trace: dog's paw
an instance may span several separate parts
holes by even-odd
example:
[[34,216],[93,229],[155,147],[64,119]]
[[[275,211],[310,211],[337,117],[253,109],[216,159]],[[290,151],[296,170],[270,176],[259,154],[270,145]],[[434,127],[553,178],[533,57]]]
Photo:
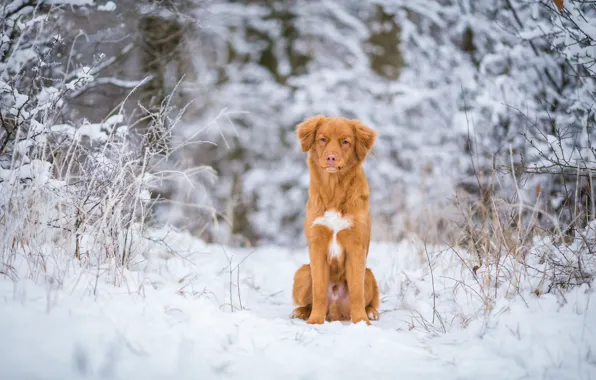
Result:
[[372,307],[367,307],[366,309],[366,313],[369,319],[375,321],[377,321],[379,318],[379,314],[378,310]]
[[352,319],[351,317],[353,323],[358,323],[364,321],[367,325],[371,325],[371,323],[368,316],[365,314],[361,315],[352,315]]
[[310,317],[311,311],[311,307],[302,306],[295,309],[294,309],[290,316],[290,318],[295,319],[299,319],[306,320]]
[[307,321],[308,324],[323,324],[325,321],[325,317],[314,316],[311,314]]

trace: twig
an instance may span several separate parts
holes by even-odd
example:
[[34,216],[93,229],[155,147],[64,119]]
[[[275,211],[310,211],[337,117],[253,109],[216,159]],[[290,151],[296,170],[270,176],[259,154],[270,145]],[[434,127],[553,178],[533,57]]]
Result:
[[435,313],[436,314],[437,313],[436,308],[436,297],[434,279],[433,269],[431,263],[430,257],[427,248],[426,241],[424,244],[424,250],[426,254],[429,268],[430,270],[431,276],[431,280],[433,292],[433,312],[432,323],[434,324]]

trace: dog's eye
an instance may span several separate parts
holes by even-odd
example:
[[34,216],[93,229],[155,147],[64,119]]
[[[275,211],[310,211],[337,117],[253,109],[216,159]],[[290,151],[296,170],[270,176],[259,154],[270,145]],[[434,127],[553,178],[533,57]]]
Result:
[[320,141],[323,143],[324,143],[328,140],[324,137],[323,137],[319,139],[321,140]]
[[348,145],[349,143],[349,141],[347,140],[343,140],[342,143],[344,145]]

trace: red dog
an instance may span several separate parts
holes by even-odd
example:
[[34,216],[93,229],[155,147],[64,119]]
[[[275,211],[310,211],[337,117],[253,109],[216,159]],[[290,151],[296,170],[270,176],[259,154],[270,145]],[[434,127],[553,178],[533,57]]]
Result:
[[321,324],[325,321],[350,320],[354,322],[378,320],[379,294],[376,280],[371,270],[365,267],[369,248],[371,222],[369,207],[369,188],[362,164],[367,154],[373,146],[376,136],[375,132],[356,120],[318,116],[314,116],[297,126],[297,132],[303,152],[309,152],[307,161],[310,174],[310,183],[304,228],[309,245],[310,265],[304,265],[294,274],[293,299],[297,306],[291,317],[305,319],[310,324]]

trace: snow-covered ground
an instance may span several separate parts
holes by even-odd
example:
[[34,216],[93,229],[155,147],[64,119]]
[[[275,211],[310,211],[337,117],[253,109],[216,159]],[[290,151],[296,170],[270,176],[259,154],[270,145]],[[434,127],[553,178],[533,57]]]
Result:
[[[575,288],[558,297],[548,294],[537,297],[531,292],[531,280],[521,280],[518,294],[510,297],[484,293],[481,269],[477,280],[452,251],[427,247],[433,270],[432,278],[424,247],[410,241],[397,244],[372,244],[369,263],[377,277],[382,292],[381,319],[370,326],[337,322],[314,326],[287,317],[292,310],[291,291],[293,272],[308,259],[306,249],[292,250],[279,247],[236,249],[206,244],[185,233],[160,231],[154,231],[155,242],[145,241],[144,254],[137,257],[131,271],[120,272],[107,265],[85,270],[50,253],[46,259],[46,269],[53,281],[22,279],[18,283],[0,276],[0,379],[209,379],[214,378],[263,379],[596,379],[596,299],[588,287]],[[14,263],[16,273],[26,273],[27,260],[18,258]],[[438,310],[433,321],[433,302]]]

